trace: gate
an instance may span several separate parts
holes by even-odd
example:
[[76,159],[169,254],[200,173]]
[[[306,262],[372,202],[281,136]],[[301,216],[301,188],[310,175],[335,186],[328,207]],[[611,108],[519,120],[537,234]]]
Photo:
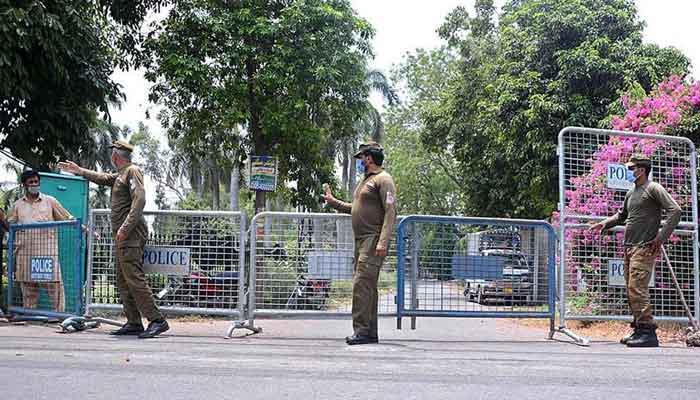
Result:
[[547,222],[539,221],[437,216],[415,216],[407,216],[398,226],[397,328],[401,329],[402,317],[410,317],[414,330],[416,317],[475,317],[550,318],[550,338],[554,331],[555,305],[555,231]]
[[[614,214],[621,206],[627,191],[633,184],[626,183],[624,164],[633,153],[642,153],[652,159],[651,179],[665,187],[683,209],[680,223],[665,246],[686,298],[691,298],[690,307],[697,319],[699,311],[698,286],[697,204],[696,153],[693,143],[688,138],[573,127],[562,129],[559,136],[560,203],[559,207],[560,257],[561,270],[559,283],[561,300],[560,324],[563,329],[567,319],[590,320],[630,320],[622,268],[624,227],[619,227],[602,236],[595,235],[588,230],[589,225]],[[650,287],[650,295],[655,317],[660,320],[688,321],[663,258],[658,257]]]
[[82,299],[82,233],[80,220],[10,225],[8,240],[8,281],[7,302],[9,311],[24,314],[57,317],[64,317],[81,312],[83,306]]
[[[246,279],[245,250],[246,217],[244,213],[216,211],[148,211],[143,213],[149,229],[144,258],[144,269],[147,273],[147,279],[159,307],[168,314],[196,314],[229,316],[243,320],[245,315],[245,298],[244,284]],[[90,214],[90,227],[92,234],[89,241],[88,275],[86,295],[86,314],[99,310],[122,310],[116,285],[116,274],[110,210],[93,210]]]
[[[249,326],[253,326],[255,317],[280,317],[332,318],[351,315],[353,263],[354,259],[354,242],[350,214],[263,212],[252,218],[250,235],[249,316]],[[391,242],[389,253],[381,272],[378,285],[380,293],[378,308],[379,315],[395,315],[396,257],[395,244]]]

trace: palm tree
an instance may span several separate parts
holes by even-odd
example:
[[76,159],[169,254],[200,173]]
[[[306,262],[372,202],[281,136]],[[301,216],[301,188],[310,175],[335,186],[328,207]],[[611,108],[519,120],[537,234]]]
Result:
[[[0,209],[7,214],[13,203],[22,197],[22,190],[20,184],[18,183],[5,188],[0,189]],[[19,182],[22,173],[25,167],[12,162],[6,162],[4,166],[5,171],[16,176],[16,182]]]
[[[381,143],[383,137],[384,127],[380,112],[367,99],[365,102],[365,112],[362,116],[355,124],[353,134],[343,139],[339,146],[342,150],[340,155],[341,159],[343,185],[351,195],[355,187],[356,168],[352,156],[356,150],[358,141],[364,137],[369,136],[373,141]],[[376,69],[372,69],[367,72],[366,81],[372,92],[377,93],[391,106],[399,103],[398,95],[385,75],[380,71]]]
[[111,156],[112,152],[110,147],[113,141],[118,140],[126,136],[126,128],[121,128],[114,124],[101,118],[94,111],[93,116],[92,128],[90,128],[90,137],[93,143],[88,143],[85,147],[68,152],[67,157],[79,163],[82,167],[95,170],[108,170],[112,168],[111,163]]

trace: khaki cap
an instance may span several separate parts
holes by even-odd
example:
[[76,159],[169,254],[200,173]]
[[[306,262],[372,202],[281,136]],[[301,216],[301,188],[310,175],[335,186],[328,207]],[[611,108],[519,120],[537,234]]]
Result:
[[111,148],[115,148],[128,151],[133,153],[134,148],[135,147],[131,144],[125,141],[121,140],[115,140],[110,147]]
[[371,149],[377,149],[375,150],[383,151],[383,147],[378,143],[373,141],[369,142],[360,144],[358,151],[353,155],[354,158],[358,158],[368,150]]
[[647,167],[651,165],[651,160],[649,157],[642,154],[636,154],[632,155],[627,163],[625,163],[625,166],[629,168],[629,167],[636,166],[638,165],[643,167],[647,166]]

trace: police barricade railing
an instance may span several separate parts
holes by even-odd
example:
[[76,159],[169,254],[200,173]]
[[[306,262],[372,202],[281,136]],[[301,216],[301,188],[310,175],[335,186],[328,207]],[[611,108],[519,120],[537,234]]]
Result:
[[[245,283],[246,279],[245,245],[246,217],[244,212],[165,210],[144,212],[149,232],[144,252],[143,268],[159,308],[167,314],[204,315],[217,315],[234,317],[241,321],[245,321],[246,305]],[[110,217],[110,210],[92,210],[90,214],[90,229],[93,233],[89,241],[89,252],[86,314],[100,310],[122,311],[116,282],[117,273]],[[246,328],[242,322],[233,326]]]
[[64,318],[81,313],[83,307],[82,298],[82,263],[83,257],[81,249],[83,234],[80,220],[63,221],[10,225],[8,239],[8,289],[6,295],[9,313],[13,313],[60,318]]
[[[560,199],[558,220],[560,241],[559,262],[560,327],[565,328],[567,319],[588,320],[631,320],[627,299],[624,274],[624,227],[617,227],[601,235],[588,230],[589,225],[612,215],[619,210],[627,192],[634,184],[627,181],[625,163],[632,154],[642,153],[652,159],[650,179],[662,185],[681,206],[682,213],[680,223],[665,245],[671,263],[677,273],[683,293],[688,300],[697,320],[700,312],[698,269],[697,183],[696,172],[697,153],[692,142],[688,138],[573,127],[568,127],[560,131],[558,150],[560,179],[559,183]],[[670,273],[663,259],[658,257],[650,284],[650,300],[656,320],[687,321],[681,300],[672,283]]]
[[[334,213],[310,213],[265,212],[255,215],[251,222],[249,244],[250,248],[249,301],[249,326],[253,325],[254,317],[274,317],[337,318],[351,315],[352,299],[352,282],[354,263],[354,240],[350,215]],[[395,315],[396,250],[393,241],[380,274],[378,286],[380,294],[378,309],[378,315]]]
[[[565,300],[562,305],[566,319],[573,320],[610,320],[631,321],[632,317],[629,312],[624,272],[624,250],[623,243],[624,227],[614,227],[599,237],[591,237],[586,245],[579,245],[577,251],[568,253],[568,268],[563,274],[564,280],[564,293],[560,294]],[[693,262],[694,231],[691,226],[685,224],[674,231],[664,247],[675,271],[685,299],[695,299],[689,304],[697,311],[697,297],[694,289],[698,275]],[[660,253],[656,260],[649,284],[650,300],[656,319],[661,321],[688,322],[682,301],[673,283],[671,273],[666,264],[666,261]],[[566,236],[575,241],[589,235],[590,224],[579,224],[567,223]],[[594,217],[593,221],[600,220]]]
[[554,334],[555,302],[555,277],[556,235],[554,229],[546,221],[462,217],[410,215],[404,218],[398,227],[397,308],[397,327],[401,329],[402,317],[410,317],[414,329],[416,317],[536,318],[550,319],[550,337]]

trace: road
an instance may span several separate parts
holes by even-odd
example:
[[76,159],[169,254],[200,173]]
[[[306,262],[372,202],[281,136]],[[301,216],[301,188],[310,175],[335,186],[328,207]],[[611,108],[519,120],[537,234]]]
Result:
[[264,333],[228,339],[221,338],[227,327],[226,321],[175,322],[172,330],[159,339],[118,338],[107,335],[108,327],[74,334],[56,334],[52,326],[0,324],[0,391],[3,399],[123,399],[140,398],[157,400],[238,398],[255,399],[507,399],[698,399],[700,350],[670,345],[655,349],[630,349],[610,341],[595,341],[587,348],[575,346],[561,336],[559,341],[546,341],[546,332],[505,320],[473,319],[418,319],[418,330],[395,330],[396,319],[386,318],[380,320],[381,344],[347,347],[342,338],[350,332],[350,320],[256,320]]

